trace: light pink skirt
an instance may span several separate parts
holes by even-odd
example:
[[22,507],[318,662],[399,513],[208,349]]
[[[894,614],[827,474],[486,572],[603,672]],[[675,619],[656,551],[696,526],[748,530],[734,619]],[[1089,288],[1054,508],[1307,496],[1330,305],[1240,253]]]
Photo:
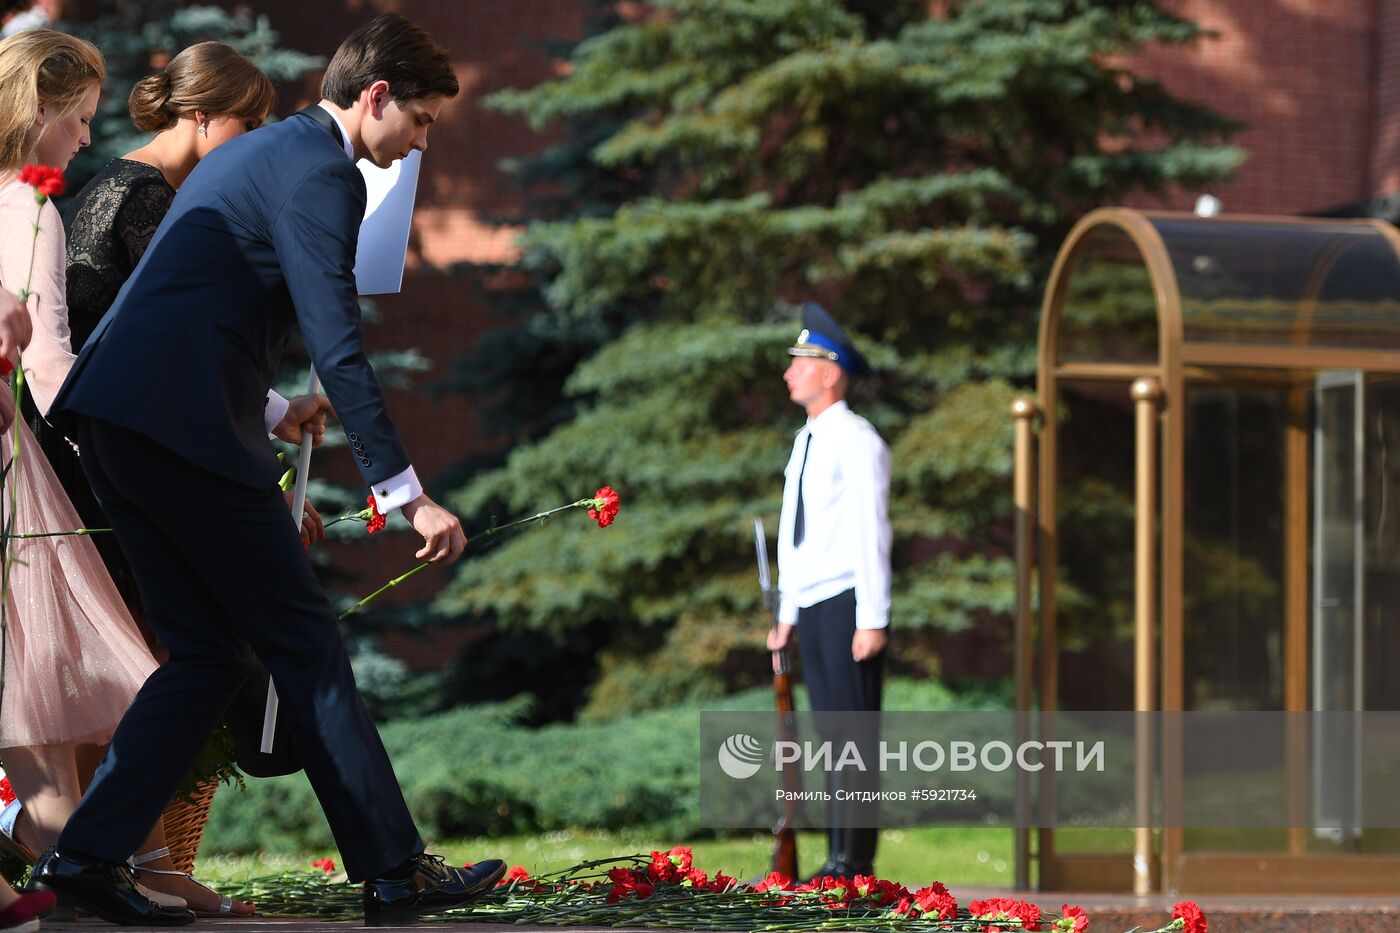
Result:
[[[134,696],[156,665],[89,536],[65,536],[12,541],[16,561],[12,566],[6,626],[3,697],[0,701],[0,747],[108,741]],[[54,531],[80,528],[80,520],[33,435],[21,419],[16,421],[21,447],[15,531]],[[12,433],[5,431],[0,462],[10,462]],[[8,513],[13,470],[3,492]],[[0,382],[0,392],[10,391]]]

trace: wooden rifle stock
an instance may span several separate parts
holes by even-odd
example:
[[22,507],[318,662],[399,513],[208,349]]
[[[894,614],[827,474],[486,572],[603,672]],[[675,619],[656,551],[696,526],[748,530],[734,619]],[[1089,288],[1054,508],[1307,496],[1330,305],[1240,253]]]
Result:
[[[794,880],[798,879],[798,862],[796,836],[792,824],[796,815],[797,794],[801,789],[801,777],[795,762],[787,762],[783,768],[783,787],[787,794],[781,815],[773,828],[774,846],[772,869]],[[787,649],[774,652],[774,695],[778,721],[778,735],[782,741],[796,742],[795,711]]]
[[[795,831],[792,827],[796,816],[797,796],[801,789],[801,778],[795,762],[784,763],[782,781],[786,794],[781,815],[772,829],[775,841],[772,869],[795,881],[798,876],[798,863]],[[796,742],[795,713],[788,652],[784,647],[772,653],[775,701],[778,723],[777,735],[781,741]],[[766,538],[761,518],[753,518],[755,549],[764,608],[775,628],[777,624],[778,595],[771,585],[768,562]]]

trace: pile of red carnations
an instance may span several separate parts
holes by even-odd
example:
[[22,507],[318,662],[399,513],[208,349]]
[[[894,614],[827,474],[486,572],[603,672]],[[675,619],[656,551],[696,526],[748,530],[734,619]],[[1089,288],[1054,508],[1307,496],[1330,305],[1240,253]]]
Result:
[[[549,926],[576,925],[704,930],[795,931],[821,930],[904,931],[962,931],[966,933],[1025,930],[1052,933],[1084,933],[1091,920],[1079,906],[1063,905],[1059,913],[1044,913],[1033,903],[1011,898],[974,899],[964,906],[939,882],[912,891],[899,883],[864,875],[848,878],[818,877],[801,885],[775,872],[755,884],[742,883],[718,870],[712,876],[695,865],[690,847],[675,847],[668,851],[587,862],[562,872],[533,877],[520,865],[510,870],[494,891],[468,907],[440,915],[437,919]],[[256,900],[261,914],[278,916],[354,917],[359,909],[358,889],[321,872],[255,880],[235,895]],[[1170,922],[1147,933],[1207,933],[1207,920],[1195,902],[1177,903]]]

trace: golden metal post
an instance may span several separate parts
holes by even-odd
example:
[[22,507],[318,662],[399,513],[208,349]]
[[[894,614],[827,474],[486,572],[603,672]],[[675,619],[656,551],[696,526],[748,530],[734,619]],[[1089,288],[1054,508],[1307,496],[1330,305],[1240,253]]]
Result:
[[1133,868],[1134,894],[1151,894],[1154,889],[1154,858],[1151,819],[1152,793],[1153,731],[1147,715],[1156,708],[1155,622],[1157,603],[1156,517],[1158,413],[1163,388],[1156,378],[1141,378],[1132,383],[1131,394],[1135,404],[1136,448],[1135,561],[1135,672],[1136,754],[1135,781],[1136,821]]
[[[1032,701],[1032,589],[1034,520],[1033,503],[1034,456],[1033,437],[1039,409],[1033,398],[1021,397],[1012,402],[1011,411],[1014,421],[1014,467],[1013,488],[1015,511],[1016,614],[1013,640],[1017,742],[1018,747],[1029,739],[1028,718]],[[1022,891],[1030,889],[1029,773],[1019,769],[1016,777],[1015,888]]]

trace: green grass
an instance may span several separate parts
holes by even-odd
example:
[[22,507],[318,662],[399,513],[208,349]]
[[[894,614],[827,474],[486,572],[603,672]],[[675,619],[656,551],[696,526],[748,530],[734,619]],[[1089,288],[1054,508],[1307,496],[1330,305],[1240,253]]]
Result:
[[[1010,886],[1014,875],[1012,831],[1005,829],[924,829],[882,830],[876,868],[879,875],[915,888],[939,879],[956,892],[962,886]],[[452,864],[492,857],[526,868],[535,874],[563,869],[583,861],[671,847],[675,841],[621,833],[576,830],[542,834],[446,841],[430,845],[430,850],[445,855]],[[695,863],[709,873],[719,870],[745,881],[767,873],[772,844],[764,833],[751,836],[694,841]],[[254,856],[213,855],[200,857],[196,871],[202,880],[216,885],[289,870],[310,869],[311,860],[328,857],[339,860],[335,851],[294,855],[266,853]],[[799,832],[798,847],[803,872],[813,872],[826,857],[825,834]]]

